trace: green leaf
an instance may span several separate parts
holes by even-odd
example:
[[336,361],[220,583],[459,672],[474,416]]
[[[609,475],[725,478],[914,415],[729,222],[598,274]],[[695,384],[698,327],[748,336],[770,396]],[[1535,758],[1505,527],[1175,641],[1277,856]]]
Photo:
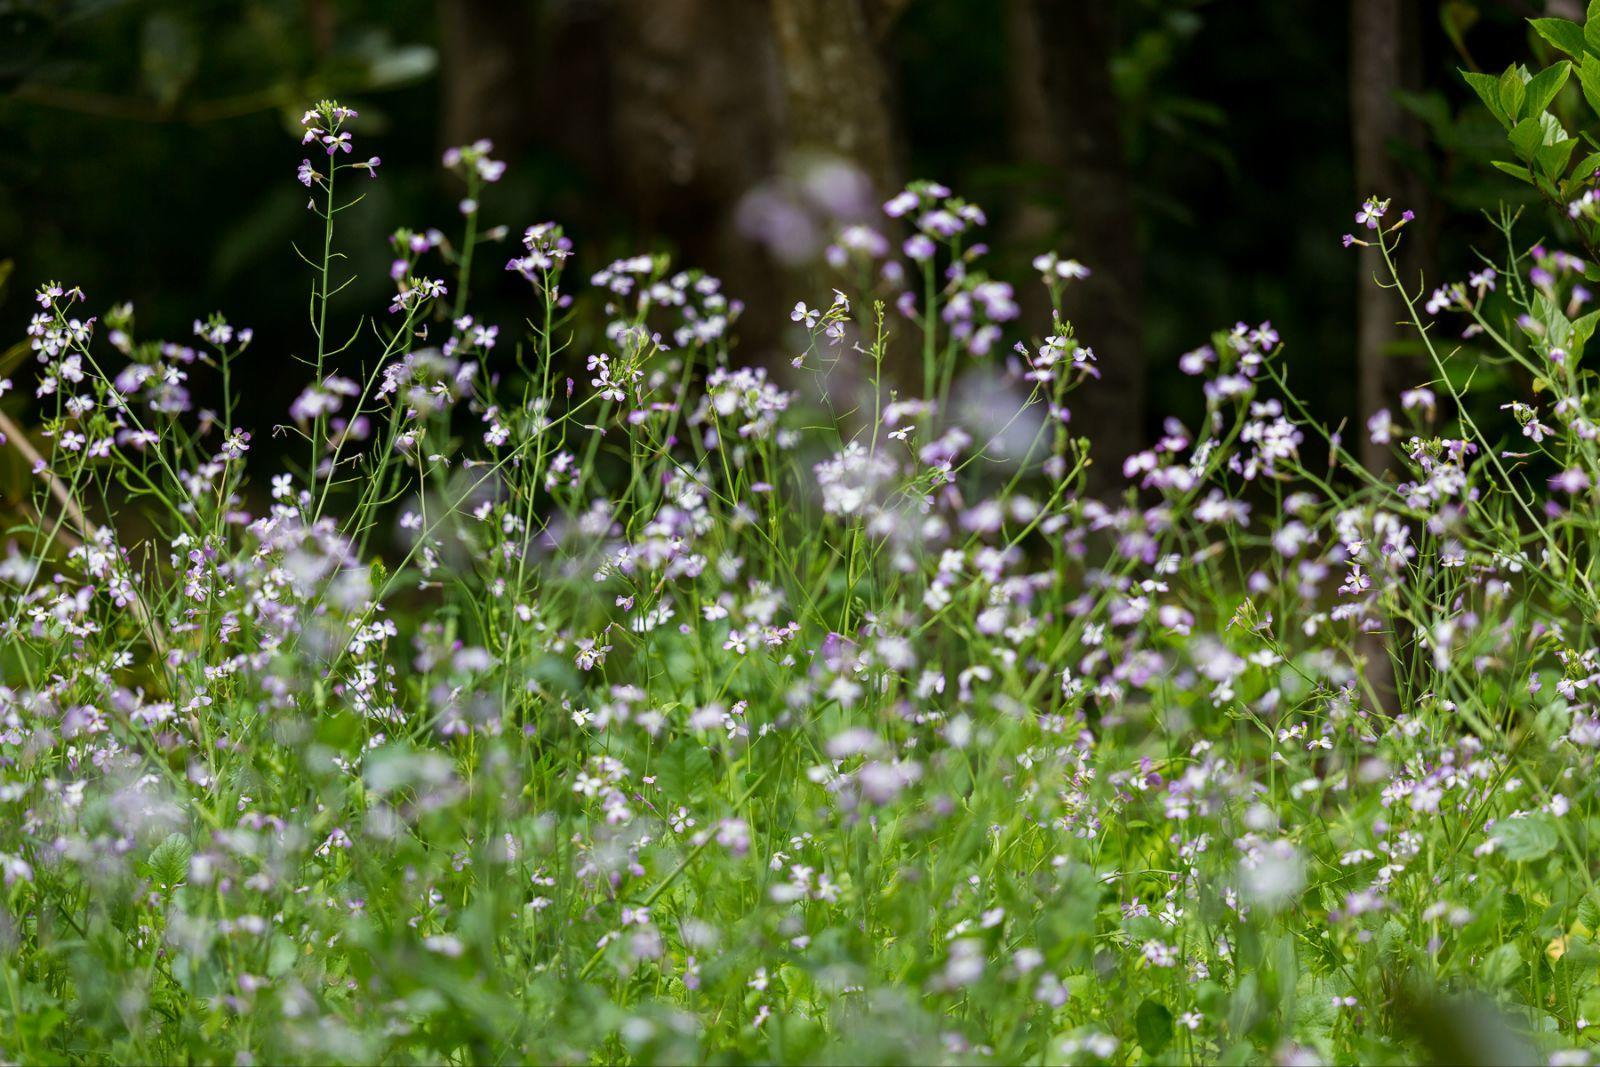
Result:
[[183,883],[188,873],[189,862],[194,850],[188,838],[178,833],[172,833],[156,847],[145,862],[150,876],[159,886],[171,888]]
[[283,934],[276,934],[271,938],[267,968],[267,974],[272,977],[280,977],[288,971],[298,957],[298,948],[295,942]]
[[1554,851],[1558,843],[1558,836],[1549,818],[1542,815],[1531,815],[1520,818],[1506,819],[1495,826],[1492,837],[1496,840],[1500,854],[1515,862],[1529,862],[1540,859]]
[[1508,134],[1508,138],[1520,159],[1531,160],[1541,143],[1542,133],[1539,122],[1533,118],[1526,118],[1517,123]]
[[1547,177],[1553,179],[1559,178],[1564,172],[1576,144],[1574,139],[1570,138],[1543,145],[1535,151],[1535,159],[1541,172]]
[[1492,165],[1503,172],[1526,183],[1532,184],[1534,179],[1530,170],[1523,166],[1503,161],[1492,161]]
[[1480,972],[1484,985],[1491,991],[1501,989],[1509,985],[1516,977],[1523,967],[1522,955],[1515,944],[1506,943],[1499,946],[1487,955],[1480,966]]
[[1579,65],[1579,80],[1585,99],[1596,113],[1600,113],[1600,61],[1594,54],[1586,54]]
[[1498,94],[1502,110],[1508,122],[1515,122],[1521,115],[1526,92],[1524,74],[1515,66],[1507,68],[1498,81]]
[[[1577,911],[1577,919],[1587,931],[1592,934],[1600,930],[1600,906],[1592,895],[1586,894],[1579,903]],[[1591,316],[1584,316],[1585,320]]]
[[422,45],[411,45],[388,49],[373,59],[367,73],[369,89],[389,88],[413,84],[428,77],[437,68],[437,55],[433,48]]
[[1380,959],[1388,963],[1401,953],[1408,940],[1404,925],[1397,919],[1392,917],[1387,919],[1380,929],[1377,941],[1377,950]]
[[1535,74],[1525,85],[1525,110],[1528,115],[1536,117],[1545,110],[1566,83],[1571,71],[1571,64],[1565,61],[1561,61]]
[[1587,183],[1588,178],[1600,169],[1600,152],[1594,152],[1584,157],[1572,170],[1570,179],[1564,184],[1560,200],[1569,201],[1575,198]]
[[1491,75],[1464,70],[1459,73],[1493,115],[1508,128],[1511,124],[1501,105],[1499,90],[1499,80]]
[[1573,330],[1572,324],[1563,312],[1547,297],[1541,293],[1535,297],[1533,318],[1542,328],[1541,332],[1551,346],[1570,350]]
[[1470,0],[1446,0],[1440,5],[1439,20],[1441,27],[1458,53],[1465,55],[1468,51],[1465,39],[1466,34],[1480,21],[1481,15],[1475,3]]
[[665,795],[674,800],[686,799],[696,787],[704,783],[712,773],[712,760],[707,750],[693,739],[681,739],[676,741],[663,752],[654,771],[659,786]]
[[[1575,362],[1581,357],[1586,344],[1600,323],[1600,310],[1595,310],[1571,322],[1571,336],[1567,347],[1571,359]],[[1587,896],[1584,902],[1593,906]]]
[[1558,50],[1576,59],[1580,59],[1585,52],[1585,33],[1584,28],[1569,20],[1558,18],[1537,18],[1529,21],[1537,33]]
[[1170,1042],[1173,1030],[1173,1018],[1170,1011],[1162,1004],[1152,999],[1146,999],[1140,1005],[1135,1014],[1135,1026],[1141,1048],[1152,1057],[1158,1055]]
[[1600,2],[1592,2],[1589,6],[1585,23],[1583,29],[1586,51],[1592,54],[1600,52]]

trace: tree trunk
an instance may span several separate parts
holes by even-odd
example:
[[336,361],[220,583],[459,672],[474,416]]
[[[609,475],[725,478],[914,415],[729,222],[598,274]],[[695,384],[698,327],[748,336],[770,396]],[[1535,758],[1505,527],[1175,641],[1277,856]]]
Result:
[[469,143],[484,136],[493,140],[502,153],[519,147],[526,134],[530,102],[526,75],[533,62],[534,23],[528,5],[497,0],[444,0],[438,6],[440,21],[442,111],[439,135],[445,147]]
[[[1389,220],[1405,208],[1422,209],[1420,182],[1395,161],[1392,147],[1403,140],[1417,138],[1416,125],[1408,120],[1396,96],[1406,84],[1408,53],[1417,47],[1404,0],[1351,0],[1350,99],[1356,201],[1372,196],[1395,199]],[[1398,356],[1393,349],[1403,339],[1393,292],[1378,288],[1373,279],[1385,270],[1380,252],[1366,247],[1359,253],[1356,304],[1357,427],[1353,428],[1363,463],[1373,472],[1383,472],[1392,463],[1389,446],[1372,442],[1364,422],[1378,410],[1394,405],[1400,392],[1427,379],[1430,370],[1418,358]],[[1399,266],[1408,286],[1414,286],[1427,252],[1419,232],[1403,243]]]
[[[1144,446],[1146,377],[1140,317],[1143,297],[1143,265],[1108,60],[1114,44],[1113,4],[1048,0],[1011,0],[1008,29],[1017,61],[1012,76],[1014,140],[1021,159],[1056,173],[1067,245],[1058,250],[1087,264],[1094,274],[1070,288],[1066,311],[1083,343],[1095,350],[1101,376],[1069,399],[1075,432],[1092,438],[1095,460],[1090,483],[1100,492],[1120,484],[1121,459]],[[1054,228],[1036,209],[1026,228],[1040,232]]]
[[657,233],[678,245],[682,265],[703,267],[726,279],[728,295],[746,302],[746,314],[737,330],[741,345],[756,358],[777,346],[782,307],[780,278],[765,253],[737,230],[736,213],[741,198],[773,173],[779,151],[777,120],[781,96],[772,30],[765,7],[756,3],[720,3],[713,0],[651,0],[616,4],[611,65],[612,137],[621,189],[632,213],[646,231]]
[[[1407,0],[1352,0],[1350,50],[1350,104],[1356,201],[1371,196],[1394,199],[1387,222],[1409,207],[1424,216],[1424,223],[1403,242],[1396,265],[1406,286],[1415,287],[1431,256],[1428,229],[1436,225],[1421,199],[1425,192],[1417,175],[1398,164],[1392,149],[1403,141],[1420,142],[1420,126],[1406,118],[1397,94],[1419,74],[1418,10]],[[1434,370],[1420,357],[1394,351],[1404,334],[1394,293],[1375,284],[1386,270],[1381,253],[1370,247],[1359,250],[1356,306],[1357,425],[1353,429],[1364,466],[1380,474],[1393,465],[1391,446],[1373,442],[1365,421],[1378,410],[1396,404],[1399,392],[1428,380]],[[1398,713],[1400,697],[1390,649],[1401,637],[1394,631],[1405,624],[1392,618],[1387,621],[1388,633],[1362,635],[1358,644],[1365,659],[1364,676],[1387,714]]]
[[770,0],[771,19],[782,73],[786,153],[802,157],[809,154],[838,157],[860,167],[880,194],[887,194],[900,180],[896,137],[890,104],[890,82],[880,44],[896,5],[855,0]]

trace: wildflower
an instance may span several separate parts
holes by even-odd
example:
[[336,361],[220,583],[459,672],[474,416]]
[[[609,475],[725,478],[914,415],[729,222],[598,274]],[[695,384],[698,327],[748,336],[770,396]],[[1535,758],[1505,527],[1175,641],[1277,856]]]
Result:
[[934,242],[927,236],[919,233],[907,238],[903,245],[902,250],[907,257],[915,262],[926,262],[932,258],[936,249]]
[[1355,215],[1355,220],[1357,224],[1371,230],[1378,229],[1380,221],[1388,209],[1390,201],[1386,200],[1380,200],[1375,197],[1369,197]]
[[1145,963],[1152,967],[1167,968],[1175,966],[1177,959],[1177,954],[1174,948],[1159,940],[1149,939],[1144,942],[1141,948],[1141,954]]
[[239,429],[233,429],[223,443],[222,450],[223,455],[229,459],[240,459],[249,449],[250,433]]
[[1370,439],[1375,444],[1388,444],[1393,441],[1395,434],[1392,416],[1387,408],[1381,408],[1369,417],[1366,424]]
[[598,645],[599,637],[580,639],[577,643],[579,650],[575,658],[576,663],[583,671],[591,671],[604,664],[607,653],[612,650],[612,645]]
[[1433,417],[1436,411],[1436,397],[1432,390],[1425,387],[1418,387],[1402,392],[1401,399],[1402,408],[1408,411],[1420,408],[1429,418]]
[[1058,280],[1075,280],[1090,277],[1090,270],[1075,259],[1062,259],[1052,252],[1039,255],[1032,260],[1032,267],[1041,273],[1047,283]]
[[1591,487],[1591,480],[1583,470],[1573,467],[1565,470],[1551,477],[1549,483],[1551,489],[1570,495],[1574,495]]

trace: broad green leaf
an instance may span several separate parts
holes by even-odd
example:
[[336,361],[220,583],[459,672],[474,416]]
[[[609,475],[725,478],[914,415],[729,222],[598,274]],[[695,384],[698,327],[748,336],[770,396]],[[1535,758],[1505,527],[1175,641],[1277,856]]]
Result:
[[1517,66],[1507,68],[1498,81],[1498,92],[1502,110],[1508,122],[1514,123],[1523,113],[1522,106],[1525,99],[1525,77]]
[[1574,139],[1568,138],[1554,143],[1547,143],[1536,150],[1535,157],[1541,172],[1547,177],[1554,179],[1559,178],[1564,172],[1576,144]]
[[1491,991],[1502,989],[1511,983],[1522,969],[1524,960],[1516,945],[1512,943],[1506,943],[1499,946],[1487,955],[1480,966],[1480,973],[1484,986]]
[[1558,844],[1557,832],[1546,815],[1530,815],[1521,818],[1507,819],[1498,823],[1495,827],[1492,835],[1498,844],[1500,854],[1515,862],[1529,862],[1540,859],[1550,854]]
[[1563,124],[1554,114],[1547,111],[1536,116],[1541,128],[1541,145],[1546,146],[1552,146],[1570,138]]
[[[1587,342],[1593,334],[1600,321],[1600,309],[1587,314],[1572,322],[1571,326],[1572,334],[1567,347],[1569,354],[1574,361],[1580,358]],[[1589,898],[1585,897],[1585,903],[1589,903]]]
[[1460,71],[1463,78],[1493,115],[1504,125],[1511,126],[1501,106],[1499,91],[1499,80],[1491,75],[1469,71]]
[[1575,199],[1587,184],[1590,177],[1600,170],[1600,152],[1595,152],[1584,157],[1571,171],[1571,176],[1564,185],[1560,199],[1564,201]]
[[165,888],[172,888],[184,882],[187,877],[189,861],[193,853],[193,847],[187,837],[178,833],[173,833],[160,843],[151,853],[146,862],[150,877],[159,885]]
[[1476,4],[1470,0],[1445,0],[1440,6],[1439,19],[1441,27],[1458,53],[1465,55],[1469,51],[1464,37],[1481,19],[1481,15]]
[[1135,1024],[1139,1042],[1144,1051],[1153,1057],[1163,1051],[1171,1041],[1173,1018],[1170,1011],[1162,1004],[1152,999],[1146,999],[1140,1005],[1135,1014]]
[[1585,99],[1596,113],[1600,115],[1600,61],[1594,54],[1585,54],[1579,66],[1579,79]]
[[1567,81],[1571,70],[1571,64],[1565,61],[1561,61],[1535,74],[1525,85],[1525,98],[1524,110],[1529,116],[1536,117],[1546,109]]
[[1541,294],[1534,299],[1534,318],[1542,328],[1543,335],[1552,346],[1567,349],[1571,343],[1572,325],[1563,312],[1545,296]]
[[1377,948],[1380,959],[1391,960],[1401,952],[1407,940],[1407,936],[1404,925],[1396,918],[1390,917],[1380,929],[1377,942]]
[[437,55],[431,47],[420,45],[412,45],[388,49],[373,59],[367,73],[370,85],[374,88],[387,88],[412,84],[429,76],[437,68]]
[[1536,32],[1554,47],[1575,59],[1579,59],[1585,52],[1585,39],[1584,28],[1569,20],[1558,18],[1537,18],[1529,21]]
[[659,787],[668,798],[676,801],[690,797],[696,789],[708,779],[712,771],[712,761],[709,752],[698,742],[685,738],[673,742],[662,754],[655,768],[655,773]]
[[1492,161],[1492,165],[1503,172],[1526,183],[1532,184],[1534,180],[1531,171],[1526,167],[1503,161]]
[[1541,143],[1542,133],[1539,122],[1534,118],[1526,118],[1517,123],[1508,134],[1508,139],[1520,159],[1530,160]]
[[[1592,895],[1586,894],[1579,903],[1577,913],[1578,922],[1591,934],[1600,929],[1600,906]],[[1592,316],[1585,316],[1579,322],[1584,321]],[[1591,315],[1600,315],[1599,311]]]
[[298,948],[295,942],[283,934],[276,934],[271,938],[267,968],[267,974],[272,977],[280,977],[290,969],[298,955]]

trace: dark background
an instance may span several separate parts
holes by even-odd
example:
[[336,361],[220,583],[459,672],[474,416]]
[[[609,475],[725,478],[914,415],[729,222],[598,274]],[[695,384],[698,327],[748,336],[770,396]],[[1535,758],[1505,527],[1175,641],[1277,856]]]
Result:
[[[437,167],[442,147],[489,135],[511,170],[484,198],[485,224],[562,220],[576,240],[584,277],[614,256],[662,246],[727,278],[730,292],[749,301],[743,358],[779,363],[789,302],[827,293],[824,276],[808,264],[778,262],[745,234],[752,191],[780,197],[806,160],[838,156],[862,170],[881,199],[909,177],[935,177],[989,208],[997,272],[1030,291],[1032,254],[1053,247],[1096,268],[1073,310],[1108,379],[1079,402],[1080,424],[1118,449],[1133,447],[1167,412],[1196,413],[1194,387],[1176,371],[1176,356],[1237,319],[1272,320],[1288,343],[1293,377],[1328,422],[1356,416],[1361,375],[1389,390],[1418,383],[1383,296],[1363,302],[1359,258],[1338,245],[1361,196],[1382,192],[1417,210],[1416,265],[1464,275],[1469,244],[1488,238],[1479,210],[1520,193],[1484,163],[1502,138],[1462,85],[1456,68],[1494,69],[1540,56],[1522,20],[1575,6],[1502,0],[580,0],[243,0],[179,3],[120,0],[0,0],[0,260],[13,266],[0,306],[6,344],[22,336],[37,283],[51,277],[86,288],[92,312],[131,299],[141,335],[189,339],[191,319],[219,309],[258,337],[237,378],[247,390],[245,423],[276,421],[302,382],[308,274],[291,249],[320,237],[296,178],[298,116],[308,102],[328,95],[361,109],[357,155],[385,159],[365,204],[341,217],[340,243],[361,277],[335,304],[350,323],[387,303],[385,236],[398,225],[459,230],[458,186]],[[478,309],[512,338],[526,299],[489,249],[475,278]]]

